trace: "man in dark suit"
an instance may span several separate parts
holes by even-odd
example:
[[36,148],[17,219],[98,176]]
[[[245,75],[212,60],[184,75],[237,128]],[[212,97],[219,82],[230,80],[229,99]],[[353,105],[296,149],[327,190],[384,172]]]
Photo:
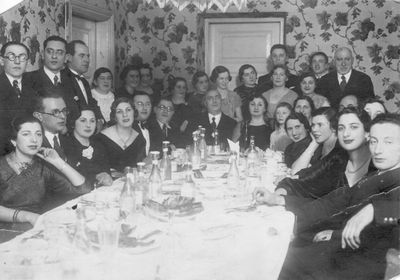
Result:
[[1,47],[0,54],[0,64],[4,70],[0,75],[0,152],[0,156],[9,153],[11,150],[11,146],[9,141],[11,130],[11,122],[16,115],[32,112],[32,104],[34,99],[35,93],[28,85],[24,74],[27,64],[29,56],[29,49],[24,44],[17,42],[8,42]]
[[142,134],[146,142],[146,148],[145,146],[146,153],[146,157],[149,153],[151,144],[150,143],[150,133],[148,127],[148,121],[152,111],[152,105],[150,96],[146,93],[141,91],[137,91],[133,99],[134,106],[137,113],[137,117],[135,118],[134,129]]
[[[282,65],[286,67],[287,62],[288,58],[286,46],[282,44],[276,44],[271,47],[270,53],[270,57],[272,64],[272,68],[278,65]],[[273,87],[272,80],[272,71],[267,74],[259,77],[258,80],[257,93],[262,93],[267,91]],[[288,79],[286,82],[286,87],[291,89],[297,93],[301,95],[301,91],[299,85],[298,77],[288,71],[287,77]]]
[[[78,109],[72,111],[79,111],[79,107],[83,106],[87,106],[95,108],[95,113],[97,121],[97,127],[98,131],[100,131],[104,123],[100,109],[97,104],[97,101],[92,97],[91,90],[89,83],[85,78],[83,74],[87,72],[89,65],[90,61],[89,54],[89,49],[83,41],[75,40],[68,43],[66,47],[66,53],[67,67],[61,71],[62,75],[67,79],[69,84],[72,90],[68,92],[71,96],[70,97],[75,101],[75,105]],[[73,109],[70,109],[70,104],[68,104],[69,111]]]
[[310,68],[316,79],[316,86],[318,86],[320,81],[322,77],[329,73],[329,60],[327,55],[323,52],[315,52],[310,55],[309,62]]
[[150,136],[150,151],[158,151],[162,152],[162,141],[169,141],[173,145],[178,148],[184,148],[186,143],[180,132],[179,128],[175,126],[170,122],[172,117],[174,113],[174,107],[172,101],[168,98],[161,97],[154,109],[155,116],[151,118],[148,122],[148,128]]
[[222,146],[228,147],[227,139],[232,139],[233,132],[236,125],[237,124],[235,120],[222,113],[221,109],[222,103],[222,99],[220,93],[216,90],[210,90],[205,94],[204,101],[207,112],[202,113],[189,124],[190,127],[186,130],[192,132],[197,129],[199,125],[206,129],[205,138],[207,145],[214,145],[214,134],[215,130],[218,130],[219,140]]
[[315,92],[327,97],[332,107],[338,109],[340,99],[344,96],[349,95],[356,95],[361,103],[366,99],[374,96],[374,90],[372,82],[369,76],[352,68],[354,59],[351,50],[345,47],[341,47],[336,50],[334,56],[334,61],[336,70],[329,73],[323,77],[321,79]]
[[41,122],[44,129],[44,134],[42,146],[48,148],[54,148],[62,159],[66,160],[65,147],[70,144],[67,136],[61,134],[65,131],[67,120],[68,110],[64,101],[61,89],[57,88],[53,88],[40,92],[36,98],[35,102],[33,115]]
[[73,86],[66,74],[61,72],[65,65],[66,59],[66,47],[67,43],[66,40],[58,36],[49,36],[43,43],[43,67],[37,70],[27,73],[27,79],[29,84],[35,91],[40,92],[46,88],[47,89],[58,87],[62,89],[63,98],[71,115],[79,114],[79,109],[73,97]]
[[385,268],[385,259],[386,251],[390,248],[399,246],[399,234],[400,217],[399,206],[400,198],[399,194],[400,184],[400,115],[390,114],[377,116],[372,122],[369,145],[373,163],[378,170],[360,181],[351,188],[345,187],[338,189],[319,199],[309,202],[303,198],[286,195],[271,194],[267,191],[257,190],[256,194],[259,200],[271,205],[286,205],[287,209],[295,213],[297,220],[296,234],[301,237],[313,236],[311,243],[309,239],[302,239],[302,247],[295,247],[298,243],[290,248],[279,279],[383,279]]

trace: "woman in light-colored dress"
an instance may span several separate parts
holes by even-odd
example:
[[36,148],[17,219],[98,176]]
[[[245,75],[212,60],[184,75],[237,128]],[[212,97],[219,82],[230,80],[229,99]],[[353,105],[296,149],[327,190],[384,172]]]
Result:
[[287,67],[280,65],[278,65],[273,68],[272,77],[273,88],[263,93],[263,97],[267,100],[268,104],[268,108],[267,113],[268,118],[272,119],[274,118],[274,114],[278,104],[285,102],[293,106],[294,102],[298,96],[296,92],[293,91],[286,87],[285,83],[286,83],[288,79],[287,74]]

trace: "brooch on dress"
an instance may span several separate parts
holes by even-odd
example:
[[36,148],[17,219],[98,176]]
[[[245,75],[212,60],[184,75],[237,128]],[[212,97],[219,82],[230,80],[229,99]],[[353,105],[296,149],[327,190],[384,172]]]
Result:
[[90,160],[91,159],[92,159],[93,154],[94,150],[92,146],[91,146],[87,147],[88,148],[82,150],[82,156]]

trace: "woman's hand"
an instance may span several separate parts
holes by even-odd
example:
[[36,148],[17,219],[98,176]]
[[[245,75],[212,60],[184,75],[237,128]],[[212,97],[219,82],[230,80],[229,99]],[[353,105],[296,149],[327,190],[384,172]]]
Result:
[[269,191],[265,188],[256,188],[253,193],[253,200],[257,202],[259,204],[266,204],[271,206],[280,205],[284,205],[285,203],[283,196],[276,194],[273,193]]
[[96,178],[97,184],[101,186],[111,186],[113,184],[113,180],[111,176],[107,173],[106,172],[102,172],[98,174],[97,173]]
[[319,232],[314,236],[313,241],[314,242],[316,243],[317,242],[327,241],[331,240],[332,234],[333,234],[333,230],[326,230]]
[[63,161],[55,150],[50,148],[46,148],[42,147],[36,155],[44,160],[57,167],[58,167],[57,163],[58,164],[65,161]]
[[18,221],[21,222],[28,222],[33,226],[34,226],[36,222],[40,215],[32,212],[24,211],[20,211],[19,215],[18,216]]

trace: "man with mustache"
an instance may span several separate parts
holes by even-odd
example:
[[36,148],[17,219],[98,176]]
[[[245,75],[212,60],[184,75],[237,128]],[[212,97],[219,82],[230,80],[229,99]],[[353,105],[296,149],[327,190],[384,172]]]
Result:
[[339,105],[339,102],[343,96],[350,95],[354,95],[359,98],[360,102],[375,95],[373,85],[370,77],[366,74],[356,70],[353,67],[354,58],[351,50],[346,47],[340,47],[335,52],[333,62],[334,62],[336,70],[327,74],[321,78],[315,91],[328,99],[332,107],[338,109]]
[[[97,121],[97,130],[100,131],[105,121],[102,117],[101,111],[97,104],[97,101],[92,97],[90,85],[83,75],[88,71],[90,61],[90,57],[89,50],[85,43],[80,40],[73,40],[67,44],[66,49],[66,55],[67,67],[60,72],[64,75],[70,81],[68,81],[71,86],[72,90],[68,93],[76,103],[73,105],[79,107],[84,105],[89,106],[95,108],[95,113]],[[72,112],[79,111],[72,108],[67,108]]]
[[21,113],[32,112],[32,106],[33,100],[36,94],[32,89],[27,82],[27,78],[24,74],[29,58],[29,49],[24,44],[17,42],[8,42],[1,47],[0,54],[0,64],[3,68],[4,71],[0,74],[0,150],[0,156],[9,153],[12,149],[11,143],[9,142],[11,130],[11,120]]

